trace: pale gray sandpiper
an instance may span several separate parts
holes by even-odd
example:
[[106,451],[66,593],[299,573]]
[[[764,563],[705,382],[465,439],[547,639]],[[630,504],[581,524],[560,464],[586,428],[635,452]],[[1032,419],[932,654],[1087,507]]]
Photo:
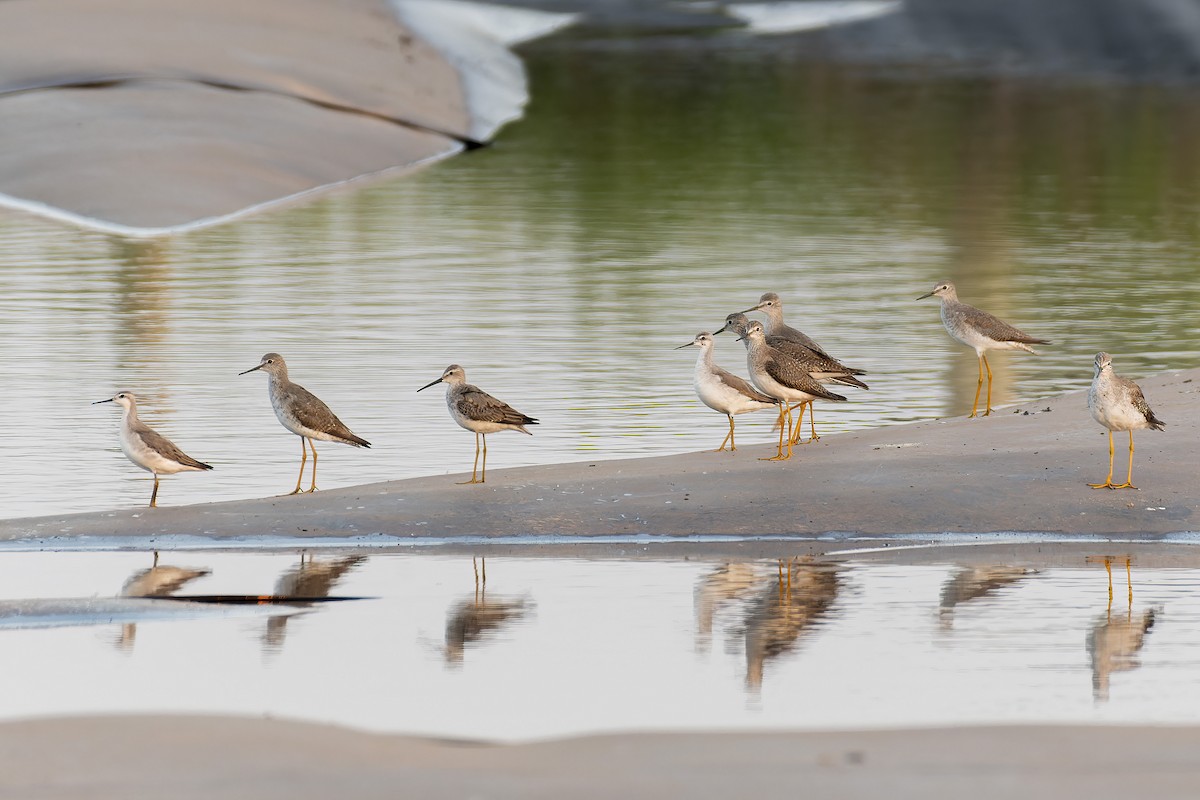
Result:
[[353,433],[329,408],[325,403],[303,387],[289,380],[287,366],[282,356],[276,353],[267,353],[262,358],[260,364],[238,374],[244,375],[261,369],[269,374],[269,397],[277,418],[286,429],[301,437],[302,459],[296,487],[290,494],[302,493],[301,486],[307,455],[306,440],[312,451],[313,462],[311,486],[308,493],[317,491],[316,481],[317,453],[314,440],[338,442],[358,447],[372,447],[369,442]]
[[[846,401],[845,397],[828,391],[797,362],[766,343],[763,326],[756,321],[750,324],[745,335],[739,338],[746,343],[748,369],[753,383],[760,391],[780,401],[780,414],[781,436],[777,455],[769,460],[785,460],[791,457],[792,443],[791,409],[789,403],[795,402],[806,403],[816,399]],[[787,432],[788,449],[786,457],[783,452],[785,431]],[[796,424],[797,429],[802,422],[802,418]],[[787,423],[783,422],[786,414]]]
[[1051,344],[1048,340],[1032,337],[1013,326],[986,312],[958,300],[954,283],[945,282],[939,284],[931,291],[917,298],[919,300],[934,296],[941,299],[940,315],[946,330],[952,338],[976,351],[979,364],[979,374],[976,393],[970,418],[976,417],[979,396],[985,368],[987,373],[988,384],[985,417],[992,412],[990,401],[992,386],[992,373],[985,354],[986,350],[1021,350],[1036,354],[1030,344]]
[[95,402],[94,404],[113,402],[123,407],[123,414],[119,438],[121,450],[130,461],[145,470],[152,472],[154,479],[153,488],[149,506],[155,508],[160,474],[173,474],[185,471],[206,471],[214,468],[189,456],[167,438],[139,420],[135,394],[124,390],[111,398]]
[[[866,374],[864,370],[848,367],[832,357],[822,356],[807,346],[795,340],[769,334],[765,337],[767,344],[803,365],[815,379],[822,383],[835,383],[869,390],[868,385],[854,376]],[[735,331],[739,337],[744,336],[751,321],[746,317],[744,312],[729,314],[726,318],[725,325],[714,333],[716,335],[727,330]],[[815,417],[812,413],[813,409],[809,403],[810,429],[813,440],[820,439],[815,430]],[[800,433],[798,428],[793,437],[793,444],[797,443]]]
[[682,349],[694,346],[700,349],[694,372],[694,388],[701,401],[710,408],[726,415],[729,423],[729,430],[716,452],[723,452],[728,441],[730,453],[736,450],[734,434],[734,415],[776,407],[778,403],[775,399],[759,392],[746,380],[723,369],[715,364],[713,358],[713,335],[702,331],[691,342],[674,349]]
[[[446,400],[450,415],[458,425],[474,433],[476,437],[476,451],[471,480],[460,483],[465,484],[485,483],[486,478],[486,435],[505,430],[513,430],[532,435],[524,426],[538,424],[538,420],[522,413],[473,385],[466,383],[465,372],[461,366],[453,364],[446,368],[441,377],[421,387],[418,392],[440,383],[447,383]],[[483,467],[476,478],[479,464],[481,436],[482,437]]]
[[[1140,388],[1135,382],[1118,376],[1113,370],[1111,356],[1104,351],[1095,356],[1094,367],[1096,372],[1088,394],[1088,406],[1093,418],[1108,430],[1109,458],[1108,474],[1105,483],[1088,484],[1094,488],[1137,489],[1131,484],[1134,449],[1133,434],[1134,429],[1150,428],[1156,430],[1163,430],[1165,423],[1158,419],[1148,405]],[[1129,431],[1129,457],[1127,479],[1125,483],[1118,485],[1112,483],[1114,454],[1113,431]]]
[[783,306],[781,298],[775,292],[769,292],[760,296],[759,304],[741,313],[748,313],[758,311],[764,314],[768,319],[765,329],[768,336],[775,336],[797,342],[810,349],[819,356],[826,358],[832,358],[816,341],[801,331],[786,324],[783,317]]

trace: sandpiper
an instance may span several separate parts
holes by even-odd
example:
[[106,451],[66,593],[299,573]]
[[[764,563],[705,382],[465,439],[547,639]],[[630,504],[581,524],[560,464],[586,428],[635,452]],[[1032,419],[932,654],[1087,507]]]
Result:
[[[1088,406],[1093,418],[1108,430],[1109,456],[1108,474],[1105,483],[1089,484],[1093,488],[1120,489],[1124,488],[1137,489],[1131,484],[1134,449],[1133,434],[1134,429],[1150,428],[1156,430],[1163,430],[1165,423],[1158,419],[1148,405],[1140,388],[1135,382],[1118,376],[1113,369],[1111,356],[1105,352],[1096,353],[1094,364],[1096,372],[1088,394]],[[1112,483],[1114,452],[1112,431],[1129,431],[1129,457],[1127,479],[1125,483],[1118,485]]]
[[238,374],[243,375],[260,369],[269,374],[269,397],[277,418],[286,429],[301,437],[302,459],[296,487],[290,494],[302,493],[301,486],[307,455],[306,440],[312,450],[313,464],[311,485],[308,494],[316,491],[317,453],[314,440],[332,441],[370,449],[371,444],[351,431],[329,408],[325,403],[303,387],[289,380],[287,366],[282,356],[276,353],[267,353],[262,358],[260,364]]
[[741,313],[749,313],[755,311],[762,312],[768,319],[766,330],[767,334],[800,343],[811,350],[819,356],[826,358],[832,358],[813,339],[797,329],[787,325],[784,321],[783,314],[782,301],[776,293],[769,292],[760,296],[759,304]]
[[171,441],[138,419],[136,397],[132,392],[124,391],[110,398],[96,402],[92,404],[113,402],[122,406],[123,414],[120,432],[120,447],[125,456],[136,465],[152,473],[154,477],[153,488],[149,506],[156,507],[156,499],[159,486],[159,474],[173,474],[184,471],[206,471],[214,468],[210,465],[199,461],[185,454]]
[[[739,338],[746,343],[748,369],[753,383],[760,391],[780,401],[780,417],[781,433],[777,456],[766,460],[785,460],[790,458],[794,432],[791,423],[791,408],[789,403],[796,402],[803,404],[819,398],[844,402],[845,397],[828,391],[798,362],[786,356],[766,343],[763,326],[756,321],[750,324],[745,335]],[[785,429],[787,433],[788,449],[786,457],[783,450]],[[796,424],[797,431],[802,422],[803,408]]]
[[[446,400],[450,414],[458,425],[476,434],[476,451],[471,480],[459,483],[464,484],[484,483],[486,479],[486,435],[505,430],[513,430],[532,435],[524,426],[538,424],[538,420],[517,411],[507,404],[495,398],[473,385],[466,383],[465,372],[461,366],[453,364],[446,368],[441,377],[421,387],[418,392],[440,383],[447,383]],[[483,467],[476,478],[479,461],[481,436],[483,441]]]
[[[866,389],[870,386],[853,376],[867,374],[864,370],[848,367],[832,357],[822,356],[807,346],[795,340],[768,334],[765,337],[767,344],[801,364],[820,383],[834,383]],[[735,331],[740,338],[745,335],[751,321],[743,313],[730,313],[726,318],[725,325],[714,333],[714,336],[726,330]],[[820,439],[815,430],[815,418],[809,403],[810,427],[812,440]],[[798,428],[793,437],[793,444],[797,443],[800,433]]]
[[694,388],[701,401],[710,408],[726,415],[729,422],[729,430],[720,447],[713,452],[723,452],[728,441],[730,453],[736,450],[734,434],[734,415],[775,407],[779,404],[775,399],[759,392],[747,381],[717,366],[713,359],[713,335],[702,331],[691,342],[674,349],[682,349],[694,346],[700,348],[694,372]]
[[941,318],[946,329],[952,338],[976,351],[979,363],[979,373],[977,389],[970,418],[976,417],[979,396],[983,383],[984,370],[987,370],[988,386],[985,416],[991,415],[992,409],[990,403],[992,384],[992,373],[985,354],[986,350],[1021,350],[1036,354],[1030,344],[1051,344],[1048,340],[1032,337],[1013,326],[984,311],[959,301],[954,284],[945,282],[937,285],[932,291],[920,296],[917,300],[935,296],[941,299]]

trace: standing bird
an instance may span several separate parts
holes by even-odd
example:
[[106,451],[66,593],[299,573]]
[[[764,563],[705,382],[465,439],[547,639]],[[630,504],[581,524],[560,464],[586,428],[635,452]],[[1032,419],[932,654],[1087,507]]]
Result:
[[[845,397],[828,391],[798,362],[786,356],[766,343],[763,326],[756,321],[750,324],[745,335],[739,339],[746,343],[748,369],[753,383],[762,392],[780,401],[780,419],[781,432],[777,456],[766,460],[787,460],[791,455],[793,429],[791,425],[791,402],[807,403],[816,399],[846,401]],[[782,454],[785,431],[788,438],[788,455]],[[802,423],[803,409],[796,425],[797,432]],[[784,422],[785,414],[788,420],[786,426]]]
[[938,285],[932,291],[917,298],[918,301],[935,295],[941,299],[941,318],[946,329],[952,338],[976,351],[979,362],[979,373],[977,389],[970,418],[976,417],[978,401],[985,368],[987,372],[988,386],[985,416],[991,415],[992,409],[990,403],[992,384],[992,373],[985,354],[986,350],[1021,350],[1036,354],[1030,344],[1051,344],[1048,340],[1032,337],[1013,326],[984,311],[959,301],[954,284],[946,282]]
[[726,415],[729,422],[729,430],[720,447],[713,452],[723,452],[728,441],[731,453],[736,450],[734,434],[734,415],[776,407],[777,400],[758,391],[747,381],[717,366],[713,360],[713,335],[702,331],[689,343],[674,349],[682,349],[694,346],[700,348],[694,372],[694,388],[701,401],[710,408]]
[[[1134,449],[1133,434],[1134,429],[1149,428],[1162,431],[1166,423],[1158,419],[1148,405],[1139,386],[1134,382],[1116,375],[1112,367],[1112,358],[1107,352],[1099,352],[1095,357],[1095,375],[1088,394],[1088,407],[1094,419],[1108,430],[1109,458],[1108,474],[1105,483],[1089,484],[1092,488],[1137,489],[1131,484]],[[1119,486],[1112,483],[1114,454],[1113,431],[1129,431],[1129,455],[1127,481]]]
[[92,404],[115,402],[124,408],[120,432],[120,447],[125,456],[136,465],[154,474],[154,482],[149,507],[156,507],[156,499],[159,486],[159,474],[173,474],[184,471],[202,471],[213,470],[212,466],[199,461],[185,454],[171,441],[138,419],[136,398],[133,393],[125,391],[105,400],[97,401]]
[[[768,334],[765,337],[767,344],[789,357],[802,364],[812,377],[821,383],[834,383],[868,390],[869,386],[854,376],[866,374],[864,370],[847,367],[834,358],[820,355],[809,347],[795,340]],[[727,316],[725,324],[714,336],[726,330],[733,330],[740,337],[745,335],[751,321],[742,313],[734,313]],[[813,440],[819,439],[815,430],[815,417],[809,403],[810,421],[810,429]],[[793,445],[797,443],[800,433],[798,428],[792,440]]]
[[[421,387],[418,392],[442,382],[447,383],[446,400],[450,414],[458,425],[476,434],[476,452],[471,481],[460,482],[460,485],[482,483],[486,481],[486,435],[505,430],[513,430],[532,435],[524,426],[532,424],[538,424],[538,420],[517,411],[507,404],[495,398],[473,385],[466,383],[465,372],[461,366],[453,364],[446,368],[441,377]],[[479,461],[481,436],[483,440],[483,469],[476,478]]]
[[769,319],[765,330],[769,336],[775,336],[797,342],[808,348],[822,358],[833,358],[826,352],[809,336],[785,323],[783,317],[782,301],[776,293],[769,292],[762,295],[758,305],[746,310],[742,314],[758,311],[764,314]]
[[296,487],[290,494],[301,493],[301,485],[307,456],[306,439],[312,450],[313,463],[311,485],[308,494],[316,491],[317,453],[314,440],[333,441],[360,447],[370,448],[372,444],[353,433],[329,408],[325,403],[303,387],[289,380],[287,366],[282,356],[276,353],[267,353],[262,358],[260,364],[238,374],[243,375],[261,369],[269,374],[269,397],[277,418],[286,429],[301,437],[302,459]]

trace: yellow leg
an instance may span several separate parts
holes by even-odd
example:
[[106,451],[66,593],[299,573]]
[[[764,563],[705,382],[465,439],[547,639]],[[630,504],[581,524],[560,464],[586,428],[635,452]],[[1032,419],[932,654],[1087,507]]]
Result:
[[1133,433],[1131,429],[1129,432],[1129,447],[1128,466],[1127,479],[1125,483],[1118,485],[1112,485],[1111,488],[1116,489],[1126,488],[1133,489],[1138,488],[1131,483],[1134,451]]
[[470,484],[481,483],[482,481],[477,479],[476,476],[479,462],[480,450],[480,434],[476,433],[476,447],[475,458],[471,480],[463,482],[456,482],[460,485],[466,485]]
[[972,411],[969,417],[974,419],[977,415],[977,411],[978,401],[984,378],[983,365],[983,358],[982,354],[978,354],[978,362],[979,372],[976,392],[974,401]]
[[731,443],[730,452],[736,450],[736,447],[733,443],[734,423],[734,419],[732,414],[727,415],[729,423],[729,430],[726,436],[721,443],[720,447],[712,452],[721,452],[725,450],[726,443]]
[[786,414],[786,428],[788,435],[785,439],[787,446],[786,456],[782,451],[782,447],[780,453],[774,460],[787,460],[791,458],[793,445],[791,436],[794,429],[791,408],[785,402],[784,406]]
[[1110,609],[1113,595],[1111,568],[1111,558],[1106,556],[1104,560],[1104,566],[1105,566],[1108,578],[1108,596]]
[[814,401],[809,401],[809,407],[810,429],[811,437],[809,441],[817,441],[819,438],[815,430],[815,410]]
[[783,440],[787,430],[784,423],[784,419],[785,411],[787,407],[787,403],[783,401],[779,401],[780,411],[779,417],[777,423],[780,429],[780,436],[777,448],[777,456],[768,458],[759,458],[759,460],[781,460],[783,449]]
[[811,412],[811,407],[808,401],[804,401],[791,408],[794,409],[799,409],[799,418],[795,430],[791,432],[791,443],[794,445],[800,443],[800,439],[805,408],[807,405]]
[[314,493],[317,489],[316,482],[317,460],[317,452],[315,448],[315,441],[309,439],[309,445],[312,450],[313,463],[312,472],[312,479],[310,488],[307,493]]
[[1109,460],[1108,472],[1105,483],[1087,484],[1092,488],[1114,488],[1112,482],[1112,478],[1114,454],[1114,449],[1112,431],[1108,431]]
[[156,507],[156,498],[159,486],[159,480],[157,474],[158,473],[154,473],[154,480],[152,494],[150,501],[149,507],[154,508]]
[[302,458],[300,469],[295,489],[288,494],[292,495],[301,493],[301,484],[303,476],[303,472],[307,459],[307,455],[306,438],[301,436]]
[[[486,434],[481,434],[483,446],[482,468],[480,478],[480,483],[486,482],[486,465],[487,455]],[[486,568],[484,568],[485,576],[486,581]]]
[[982,362],[987,371],[988,385],[987,391],[986,408],[984,416],[989,416],[992,412],[992,408],[990,404],[992,385],[992,373],[990,369],[990,365],[986,358],[986,353],[981,356]]

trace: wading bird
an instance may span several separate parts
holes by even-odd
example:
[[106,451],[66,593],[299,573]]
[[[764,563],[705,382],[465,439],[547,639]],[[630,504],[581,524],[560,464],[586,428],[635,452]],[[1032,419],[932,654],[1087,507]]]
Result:
[[717,366],[713,360],[713,335],[702,331],[689,343],[674,349],[682,349],[694,346],[700,349],[694,372],[694,388],[701,401],[710,408],[726,415],[729,422],[729,431],[719,447],[714,452],[723,452],[728,441],[730,453],[736,450],[734,431],[734,415],[776,407],[777,400],[758,391],[747,381]]
[[[1088,395],[1088,407],[1094,419],[1108,430],[1109,458],[1108,472],[1105,483],[1089,484],[1092,488],[1137,489],[1131,482],[1134,451],[1133,430],[1145,428],[1163,431],[1165,423],[1158,419],[1148,405],[1139,386],[1135,382],[1118,376],[1113,369],[1111,356],[1104,351],[1095,356],[1095,373]],[[1129,431],[1128,469],[1126,482],[1118,485],[1112,483],[1114,454],[1113,431]]]

